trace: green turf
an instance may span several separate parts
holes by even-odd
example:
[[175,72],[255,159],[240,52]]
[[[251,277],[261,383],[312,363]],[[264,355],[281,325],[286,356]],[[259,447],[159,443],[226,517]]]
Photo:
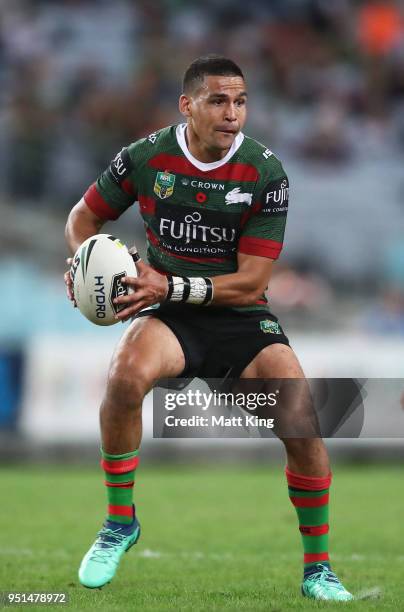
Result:
[[[13,468],[0,470],[0,591],[28,591],[69,592],[71,610],[182,610],[276,611],[323,609],[402,610],[404,593],[404,543],[402,522],[403,494],[401,469],[391,467],[335,467],[331,498],[331,547],[333,566],[347,588],[356,593],[380,589],[381,596],[342,605],[307,601],[299,593],[302,553],[295,512],[288,499],[282,468],[278,466],[222,468],[213,465],[208,468],[193,467],[143,468],[137,472],[136,498],[143,531],[140,542],[124,557],[115,581],[101,590],[86,590],[77,583],[77,569],[82,556],[91,543],[103,519],[105,506],[101,473],[95,470],[66,468]],[[28,609],[45,609],[31,604]],[[60,605],[45,608],[63,609]]]

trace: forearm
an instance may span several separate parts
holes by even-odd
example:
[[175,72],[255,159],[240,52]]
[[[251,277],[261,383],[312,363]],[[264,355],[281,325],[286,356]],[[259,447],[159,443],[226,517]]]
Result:
[[248,306],[256,303],[266,289],[267,285],[257,285],[257,281],[248,274],[240,272],[222,275],[211,278],[213,285],[213,297],[211,305],[236,306]]
[[234,306],[246,306],[254,304],[266,288],[267,284],[261,280],[257,281],[253,274],[239,271],[238,272],[209,278],[199,277],[186,277],[168,276],[168,291],[164,299],[171,302],[197,304],[203,306],[213,305]]
[[135,290],[127,295],[117,297],[114,302],[126,307],[117,314],[119,319],[126,320],[144,308],[153,304],[166,302],[198,305],[202,308],[208,307],[212,304],[219,306],[247,306],[255,304],[268,285],[272,265],[272,261],[259,257],[243,255],[239,255],[238,260],[239,269],[234,273],[219,275],[211,278],[195,277],[166,276],[156,271],[149,265],[141,261],[136,263],[138,274],[137,278],[127,277],[121,280]]
[[97,234],[103,225],[103,221],[87,211],[86,206],[83,199],[71,210],[65,228],[65,237],[71,254],[74,254],[80,245],[88,238],[93,235]]
[[[206,278],[198,278],[184,279],[174,276],[168,283],[174,286],[169,289],[166,299],[170,301],[199,304],[203,306],[213,305],[222,306],[249,306],[255,304],[265,291],[268,285],[272,269],[273,259],[238,253],[237,259],[238,267],[237,272]],[[191,285],[191,289],[187,285]]]

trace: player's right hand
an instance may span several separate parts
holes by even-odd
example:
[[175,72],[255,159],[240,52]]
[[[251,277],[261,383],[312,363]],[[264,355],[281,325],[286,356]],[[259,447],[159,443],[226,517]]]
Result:
[[166,297],[168,289],[168,282],[166,277],[155,270],[148,264],[139,259],[136,263],[138,277],[132,277],[126,276],[121,279],[122,284],[132,287],[133,291],[126,295],[120,295],[113,300],[114,304],[125,305],[124,309],[119,311],[116,315],[116,319],[123,321],[127,321],[141,310],[147,307],[164,301]]
[[77,306],[74,296],[73,287],[73,283],[71,279],[70,272],[70,267],[72,263],[73,259],[72,258],[68,258],[67,257],[66,262],[69,267],[69,270],[64,273],[64,281],[65,283],[67,296],[70,301],[73,302],[74,307],[78,307]]

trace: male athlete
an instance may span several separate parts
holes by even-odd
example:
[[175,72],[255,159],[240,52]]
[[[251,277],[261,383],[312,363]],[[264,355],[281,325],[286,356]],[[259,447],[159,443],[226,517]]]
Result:
[[[105,396],[100,411],[102,458],[108,501],[108,516],[94,543],[83,559],[79,571],[80,583],[89,588],[101,587],[114,577],[122,554],[138,541],[140,530],[133,503],[133,485],[142,431],[142,400],[158,379],[173,377],[221,378],[227,374],[234,378],[305,378],[302,369],[277,319],[270,313],[264,293],[268,285],[273,263],[281,252],[288,202],[288,180],[281,164],[269,149],[241,133],[246,117],[247,91],[242,71],[233,61],[219,56],[209,56],[196,59],[185,72],[179,108],[186,121],[183,125],[167,127],[124,148],[71,211],[66,226],[66,239],[72,254],[88,236],[96,234],[107,220],[115,220],[138,200],[146,231],[148,264],[137,261],[138,277],[124,279],[136,292],[115,300],[121,307],[117,319],[133,319],[118,345],[111,363]],[[353,598],[330,569],[328,553],[328,499],[331,476],[327,452],[321,438],[283,438],[287,456],[286,475],[290,498],[297,511],[304,549],[303,594],[314,599],[343,601]],[[69,297],[73,299],[71,280],[66,272],[65,279]]]

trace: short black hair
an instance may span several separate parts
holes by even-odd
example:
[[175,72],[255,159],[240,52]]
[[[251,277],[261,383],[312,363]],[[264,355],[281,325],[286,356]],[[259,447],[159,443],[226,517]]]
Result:
[[187,69],[183,78],[183,93],[189,93],[201,85],[205,76],[239,76],[244,79],[244,76],[239,66],[233,61],[223,56],[213,54],[200,57],[194,60]]

